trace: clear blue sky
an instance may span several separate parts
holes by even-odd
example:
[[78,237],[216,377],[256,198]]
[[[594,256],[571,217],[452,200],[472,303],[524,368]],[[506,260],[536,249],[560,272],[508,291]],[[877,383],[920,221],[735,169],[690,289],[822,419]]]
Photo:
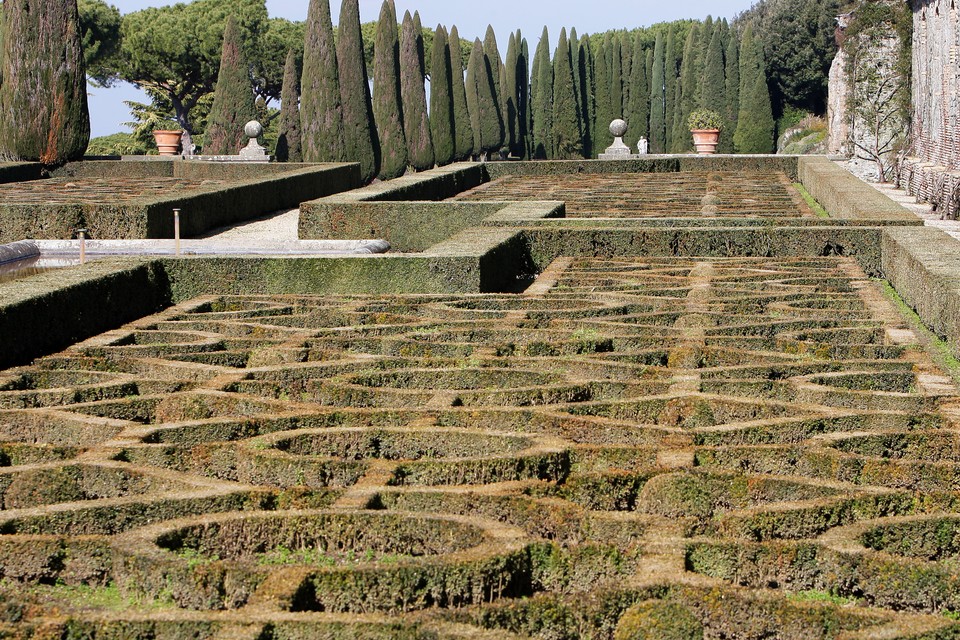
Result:
[[[423,25],[433,27],[440,23],[449,26],[456,24],[463,38],[483,37],[487,24],[493,24],[503,54],[509,33],[519,28],[535,48],[543,27],[547,26],[554,46],[561,27],[576,27],[580,35],[619,28],[630,29],[659,22],[687,18],[703,18],[709,15],[730,18],[751,6],[754,0],[677,0],[671,1],[625,0],[395,0],[399,17],[407,10],[420,12]],[[98,136],[128,130],[121,124],[131,119],[123,100],[145,101],[144,95],[129,84],[121,83],[113,89],[90,88],[90,106],[93,136]],[[270,16],[305,21],[309,0],[266,0]],[[173,4],[173,0],[111,0],[124,14],[147,7]],[[361,20],[365,22],[377,19],[382,0],[360,0]],[[334,22],[339,14],[339,0],[330,0]]]

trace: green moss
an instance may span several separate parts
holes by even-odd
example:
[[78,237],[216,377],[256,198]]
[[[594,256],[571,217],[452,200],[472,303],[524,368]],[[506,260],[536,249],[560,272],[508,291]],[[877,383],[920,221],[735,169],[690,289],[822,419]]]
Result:
[[787,599],[799,602],[814,602],[827,603],[841,606],[856,605],[860,603],[859,598],[840,596],[826,591],[816,590],[807,590],[788,594]]
[[829,213],[825,210],[807,190],[802,183],[797,182],[792,184],[819,218],[825,219],[829,219],[830,217]]
[[928,347],[935,361],[956,381],[960,382],[960,363],[949,343],[939,337],[929,329],[922,319],[904,300],[892,285],[887,280],[877,280],[886,296],[897,308],[900,313],[909,323],[913,331],[919,335],[923,344]]

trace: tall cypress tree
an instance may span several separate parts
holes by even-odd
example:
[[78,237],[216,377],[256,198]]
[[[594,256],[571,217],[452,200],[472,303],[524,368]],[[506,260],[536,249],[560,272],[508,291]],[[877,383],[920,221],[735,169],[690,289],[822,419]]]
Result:
[[707,50],[702,74],[699,82],[700,96],[699,102],[702,107],[723,114],[726,106],[726,92],[725,69],[723,55],[723,49],[721,41],[720,23],[718,22],[711,37]]
[[467,73],[467,100],[474,132],[474,146],[484,157],[499,150],[503,141],[503,127],[499,107],[496,103],[492,69],[489,60],[485,54],[480,39],[475,39]]
[[650,84],[646,74],[646,52],[644,48],[642,35],[638,32],[635,37],[632,47],[633,53],[631,65],[632,73],[629,84],[631,88],[628,107],[625,118],[628,123],[628,132],[624,142],[633,149],[641,137],[648,137],[649,133],[650,89]]
[[722,132],[719,147],[720,153],[733,153],[735,149],[733,139],[738,123],[740,96],[740,79],[739,42],[735,33],[730,33],[728,38],[728,42],[725,59],[725,67],[726,83],[725,90],[726,102],[724,110],[724,114],[727,125],[726,129]]
[[580,129],[575,92],[572,62],[570,56],[570,47],[565,28],[562,27],[553,63],[554,82],[552,144],[555,159],[574,159],[583,157],[582,133]]
[[449,36],[449,48],[451,68],[451,82],[454,111],[454,126],[455,160],[465,160],[477,153],[474,148],[474,137],[465,88],[461,45],[457,26],[452,26]]
[[244,142],[244,125],[257,117],[252,83],[248,64],[242,48],[240,29],[235,17],[231,15],[226,21],[218,79],[205,133],[204,153],[208,155],[230,155],[238,153]]
[[611,65],[608,46],[610,41],[609,32],[600,42],[594,57],[594,71],[595,75],[594,82],[595,109],[594,118],[594,152],[601,153],[612,141],[609,136],[609,127],[613,118],[618,117],[613,114],[613,107],[611,103],[610,78]]
[[655,153],[665,153],[666,149],[666,139],[665,84],[665,46],[663,36],[658,34],[655,43],[653,58],[653,67],[651,83],[650,130],[650,152]]
[[[522,108],[525,112],[525,116],[526,127],[524,136],[526,148],[524,158],[528,160],[533,157],[534,146],[533,137],[534,125],[532,89],[531,82],[526,82],[527,94],[522,101]],[[523,37],[521,49],[522,50],[524,77],[528,79],[532,77],[529,72],[529,68],[531,59],[529,45],[527,39]]]
[[550,58],[548,29],[544,27],[535,56],[534,92],[533,97],[533,119],[534,159],[549,159],[553,158],[552,141],[553,70]]
[[430,118],[432,137],[437,165],[448,165],[453,161],[455,154],[454,125],[454,108],[452,94],[452,75],[449,48],[446,31],[442,25],[437,25],[433,42],[431,72],[431,101]]
[[629,32],[624,32],[619,34],[618,41],[618,46],[620,50],[621,104],[620,116],[624,117],[629,107],[630,81],[632,74],[633,40]]
[[348,161],[361,163],[361,180],[366,184],[379,175],[381,161],[381,149],[374,119],[362,38],[358,0],[342,0],[340,16],[338,26],[337,55],[344,126],[345,155]]
[[724,20],[718,22],[718,26],[717,27],[720,33],[721,45],[725,53],[729,45],[730,37],[730,27],[728,22],[726,18],[722,19]]
[[590,158],[595,156],[594,140],[595,114],[593,80],[593,56],[589,36],[583,35],[579,43],[578,68],[576,72],[579,77],[580,102],[582,111],[584,150],[585,157]]
[[502,98],[503,102],[505,133],[506,143],[512,156],[517,157],[522,157],[523,153],[520,148],[519,137],[519,106],[518,65],[519,61],[518,44],[516,34],[511,33],[509,37],[506,59],[504,65],[504,76],[501,85],[503,92]]
[[[696,44],[695,71],[695,81],[698,83],[702,79],[706,62],[706,57],[713,34],[714,28],[714,24],[711,16],[708,16],[705,22],[698,30],[698,40]],[[694,109],[701,108],[709,108],[703,101],[704,96],[702,91],[697,90],[694,99]]]
[[665,64],[665,87],[666,139],[665,147],[670,150],[673,145],[673,124],[677,107],[676,100],[676,90],[679,71],[679,58],[674,25],[670,24],[666,41]]
[[48,165],[57,165],[82,158],[90,139],[90,121],[87,101],[84,59],[81,44],[77,0],[8,0],[3,4],[2,65],[0,92],[0,157],[10,160],[39,161]]
[[373,107],[382,153],[381,167],[379,177],[384,180],[395,178],[404,174],[408,163],[407,143],[403,128],[403,115],[400,84],[399,42],[397,28],[397,18],[392,0],[384,0],[377,25],[374,52],[374,80]]
[[303,157],[307,162],[340,162],[345,159],[344,146],[344,130],[335,43],[329,5],[329,0],[310,0],[306,29],[301,86],[301,126]]
[[[584,107],[582,98],[579,69],[580,47],[579,39],[577,35],[576,29],[572,27],[569,36],[569,42],[570,56],[573,75],[574,89],[574,93],[579,121],[579,125],[582,137],[585,137],[586,128],[583,121],[584,115]],[[584,149],[586,148],[586,144],[584,140]]]
[[744,33],[741,45],[741,78],[740,105],[737,128],[734,135],[734,145],[738,153],[772,153],[775,147],[774,138],[775,127],[769,91],[765,74],[765,67],[762,50],[753,35],[752,29],[748,26]]
[[695,23],[689,32],[684,48],[680,82],[681,87],[679,105],[675,112],[673,145],[670,150],[675,153],[684,153],[692,148],[692,141],[689,133],[688,120],[691,113],[698,107],[699,93],[697,86],[699,79],[697,56],[699,37],[699,29]]
[[285,64],[281,96],[281,109],[276,150],[276,159],[281,162],[302,162],[299,104],[299,78],[296,53],[291,48],[288,52]]
[[624,112],[623,91],[623,76],[621,46],[621,41],[619,37],[610,36],[609,62],[610,72],[608,83],[609,82],[611,117],[611,121],[618,118],[622,118]]
[[401,68],[401,92],[405,134],[407,139],[408,161],[415,170],[421,171],[433,168],[435,161],[426,104],[424,80],[424,70],[422,64],[422,30],[418,30],[413,17],[408,10],[403,17],[400,54]]
[[483,51],[490,65],[493,81],[495,95],[497,104],[501,106],[501,120],[505,122],[503,108],[504,96],[502,86],[501,71],[503,67],[503,63],[499,51],[495,33],[491,25],[488,24],[483,42]]

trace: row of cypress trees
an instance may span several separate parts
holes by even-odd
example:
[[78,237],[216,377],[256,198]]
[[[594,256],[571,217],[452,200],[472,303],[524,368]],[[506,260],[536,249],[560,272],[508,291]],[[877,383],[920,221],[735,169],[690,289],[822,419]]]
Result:
[[[696,108],[719,111],[725,123],[720,152],[767,153],[773,151],[775,126],[764,69],[763,54],[749,27],[741,35],[724,20],[691,23],[681,44],[682,30],[677,22],[658,34],[652,45],[642,32],[609,32],[595,39],[562,29],[553,55],[546,27],[531,61],[528,43],[519,31],[510,34],[505,61],[501,58],[494,30],[488,27],[484,40],[475,41],[465,70],[457,28],[436,27],[431,60],[427,62],[419,14],[406,12],[398,35],[396,11],[392,0],[384,0],[376,30],[372,96],[364,57],[358,0],[343,0],[335,38],[328,0],[310,0],[302,74],[298,78],[293,54],[287,57],[277,155],[282,161],[359,161],[364,180],[397,178],[410,168],[419,171],[465,159],[501,153],[524,159],[571,159],[596,156],[610,143],[610,121],[621,116],[631,125],[625,140],[633,147],[641,136],[648,138],[652,153],[683,153],[692,149],[687,120]],[[254,111],[247,79],[244,97],[233,93],[233,67],[244,68],[239,43],[232,43],[231,19],[227,27],[216,100],[211,113],[206,153],[225,153],[239,143],[220,131],[239,131]],[[221,103],[242,106],[242,114],[228,117],[217,107]],[[428,110],[424,79],[429,71],[431,91]]]

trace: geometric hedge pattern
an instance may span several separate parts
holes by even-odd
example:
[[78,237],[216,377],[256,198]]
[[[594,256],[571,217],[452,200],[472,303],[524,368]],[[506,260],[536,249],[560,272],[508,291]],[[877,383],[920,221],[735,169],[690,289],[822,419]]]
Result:
[[231,296],[198,298],[0,376],[0,615],[11,632],[38,637],[317,638],[824,638],[950,637],[960,605],[960,450],[958,394],[883,294],[848,257],[821,258],[558,258],[524,294],[405,296]]

